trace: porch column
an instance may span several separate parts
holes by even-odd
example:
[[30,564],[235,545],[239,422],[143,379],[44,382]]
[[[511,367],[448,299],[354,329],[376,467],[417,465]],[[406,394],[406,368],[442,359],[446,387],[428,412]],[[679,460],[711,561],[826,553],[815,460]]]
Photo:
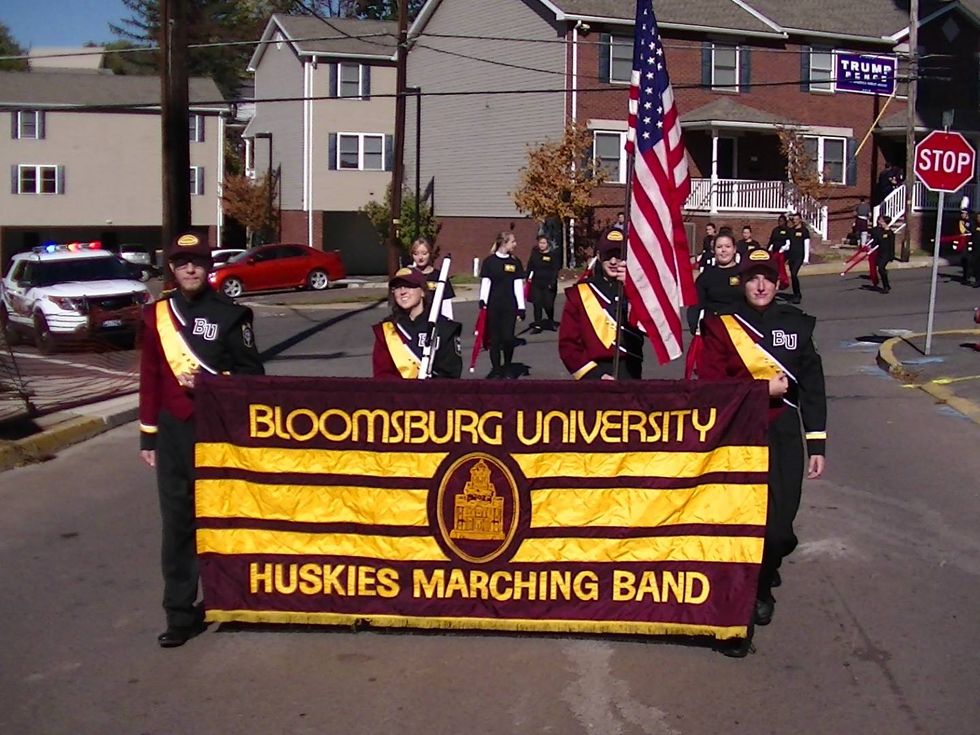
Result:
[[712,142],[711,172],[710,177],[709,214],[717,214],[718,164],[718,134],[716,128],[711,128]]

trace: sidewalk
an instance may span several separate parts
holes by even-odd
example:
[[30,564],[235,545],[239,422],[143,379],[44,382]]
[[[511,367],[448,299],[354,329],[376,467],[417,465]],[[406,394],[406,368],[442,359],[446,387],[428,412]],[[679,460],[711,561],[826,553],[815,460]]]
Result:
[[980,424],[980,353],[973,348],[980,342],[980,328],[934,332],[929,356],[925,354],[925,334],[914,334],[891,338],[882,344],[877,357],[878,364],[891,375],[910,388],[918,388],[934,398],[936,402],[947,405],[975,423]]

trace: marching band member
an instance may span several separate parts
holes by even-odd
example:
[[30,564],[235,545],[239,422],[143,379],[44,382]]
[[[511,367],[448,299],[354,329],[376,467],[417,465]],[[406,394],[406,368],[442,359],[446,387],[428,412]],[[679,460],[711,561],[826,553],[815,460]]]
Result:
[[[410,251],[413,262],[410,267],[420,270],[426,277],[426,286],[429,298],[431,297],[437,286],[440,273],[434,264],[436,252],[427,238],[419,237],[412,243]],[[440,312],[448,319],[452,320],[454,316],[452,300],[456,296],[451,283],[447,278]]]
[[[419,269],[402,268],[389,280],[391,316],[373,327],[375,338],[372,359],[374,378],[418,379],[423,356],[431,332],[426,313],[427,278]],[[436,337],[432,362],[432,377],[459,378],[462,372],[462,362],[460,342],[461,324],[440,315],[436,323]]]
[[[809,479],[819,478],[824,473],[826,434],[826,395],[822,363],[813,343],[814,318],[789,305],[774,303],[778,274],[772,255],[764,250],[755,250],[741,265],[745,301],[727,315],[709,315],[702,323],[704,345],[699,377],[706,380],[739,379],[768,381],[770,397],[769,430],[768,513],[754,619],[755,625],[766,625],[771,621],[775,602],[771,591],[783,558],[792,552],[797,544],[793,523],[800,504],[804,466],[803,438],[800,431],[801,414],[805,432]],[[749,652],[749,640],[745,639],[739,646],[723,649],[726,655],[742,656]]]
[[203,611],[196,603],[199,583],[195,535],[194,484],[194,407],[193,390],[197,374],[204,371],[214,374],[263,374],[263,367],[255,346],[251,310],[210,289],[207,276],[212,265],[211,248],[203,236],[187,232],[178,237],[168,251],[168,261],[177,289],[155,303],[144,307],[140,363],[140,458],[156,471],[162,526],[162,566],[164,581],[163,603],[168,627],[157,639],[162,648],[178,647],[205,630]]
[[514,349],[516,344],[515,330],[516,320],[525,318],[524,281],[524,270],[520,261],[512,254],[517,246],[517,240],[511,232],[500,232],[491,248],[491,255],[483,261],[481,269],[481,283],[479,295],[479,306],[486,309],[487,347],[490,353],[492,369],[488,378],[518,378],[512,367]]
[[[559,329],[559,355],[565,366],[575,379],[640,379],[642,367],[643,337],[641,333],[628,325],[625,319],[625,306],[619,306],[620,283],[625,280],[626,266],[623,256],[626,244],[623,232],[613,228],[605,234],[598,247],[601,266],[584,282],[577,283],[565,290],[566,301]],[[620,357],[618,375],[613,375],[613,368],[617,334],[617,308],[622,308],[621,322]]]
[[533,304],[534,318],[532,333],[540,333],[543,329],[556,330],[556,324],[554,318],[554,306],[557,289],[559,266],[558,260],[550,250],[550,243],[546,237],[542,236],[537,239],[536,247],[532,251],[528,261],[528,279],[531,285],[530,292],[530,299]]

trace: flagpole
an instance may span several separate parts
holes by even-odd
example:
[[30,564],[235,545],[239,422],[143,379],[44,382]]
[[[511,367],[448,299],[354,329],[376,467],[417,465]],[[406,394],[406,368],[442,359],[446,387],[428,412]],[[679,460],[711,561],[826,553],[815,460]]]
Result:
[[[629,246],[629,240],[631,205],[634,168],[635,147],[627,159],[627,175],[626,198],[624,209],[624,246],[622,250],[622,259],[625,264]],[[618,281],[617,289],[616,314],[616,333],[615,350],[613,360],[613,378],[618,380],[622,335],[622,306],[624,298],[624,281]]]

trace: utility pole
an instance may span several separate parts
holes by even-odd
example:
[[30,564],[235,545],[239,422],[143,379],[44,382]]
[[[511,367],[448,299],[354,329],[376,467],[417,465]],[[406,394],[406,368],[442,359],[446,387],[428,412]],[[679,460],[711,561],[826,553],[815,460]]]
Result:
[[407,0],[398,0],[398,43],[396,61],[396,77],[395,126],[390,218],[388,241],[388,272],[390,277],[398,269],[400,252],[398,235],[402,205],[402,182],[404,175],[404,162],[406,111],[407,56],[408,51],[407,38],[407,27],[408,15]]
[[[914,164],[916,137],[915,133],[916,123],[916,101],[918,70],[917,45],[919,9],[919,0],[911,0],[909,23],[907,77],[907,120],[906,143],[905,192],[905,236],[902,246],[901,260],[909,261],[911,247],[911,218],[913,203],[913,196],[916,179]],[[942,213],[938,211],[937,216],[941,217]]]
[[188,63],[187,54],[187,0],[160,0],[161,98],[162,152],[162,242],[165,252],[178,233],[191,226],[189,135]]

